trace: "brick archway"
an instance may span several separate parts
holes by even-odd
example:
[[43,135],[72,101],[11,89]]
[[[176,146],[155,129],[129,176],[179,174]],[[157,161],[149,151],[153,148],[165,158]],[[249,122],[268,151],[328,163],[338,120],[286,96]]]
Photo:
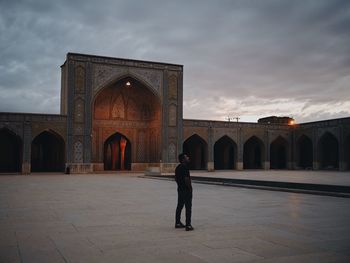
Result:
[[280,136],[279,136],[271,143],[270,148],[270,169],[286,169],[287,167],[287,161],[288,143],[285,139]]
[[329,132],[326,132],[320,139],[318,144],[319,154],[319,158],[320,168],[323,169],[338,169],[339,167],[339,144],[337,139],[334,135]]
[[193,170],[202,170],[206,169],[207,165],[207,144],[204,139],[203,139],[199,136],[196,134],[194,134],[186,140],[183,144],[183,152],[189,156],[190,158],[189,168]]
[[225,135],[215,142],[214,147],[214,169],[216,170],[231,169],[235,169],[235,166],[237,158],[237,146],[235,142],[232,139]]
[[313,167],[313,146],[312,141],[308,136],[304,135],[301,135],[297,141],[297,165],[299,168],[306,169],[312,169]]
[[[151,89],[142,82],[130,75],[127,75],[99,91],[95,97],[93,103],[93,118],[92,122],[93,130],[93,161],[100,164],[102,169],[108,170],[133,169],[142,169],[149,163],[154,163],[159,162],[160,151],[161,119],[161,103],[159,97],[153,93]],[[107,134],[111,134],[111,131],[119,131],[123,138],[125,137],[129,143],[126,145],[131,145],[129,160],[125,168],[116,168],[106,163],[105,139]],[[136,143],[130,144],[131,141]]]
[[243,157],[243,168],[246,169],[261,169],[263,168],[264,156],[264,145],[262,141],[258,138],[256,136],[252,136],[251,138],[247,140],[244,144]]
[[51,131],[44,131],[35,137],[32,142],[31,147],[31,172],[64,172],[64,168],[65,160],[64,156],[65,148],[64,141],[61,136]]

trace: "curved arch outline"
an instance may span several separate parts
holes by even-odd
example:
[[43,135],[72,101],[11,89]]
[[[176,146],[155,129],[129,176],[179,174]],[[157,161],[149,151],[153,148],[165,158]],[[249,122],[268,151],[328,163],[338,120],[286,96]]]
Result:
[[225,137],[226,137],[230,140],[237,146],[237,144],[235,140],[230,136],[226,134],[223,135],[216,140],[213,145],[214,147],[217,142]]
[[187,139],[183,138],[182,144],[186,142],[185,141],[192,137],[192,136],[196,136],[195,135],[199,137],[201,139],[208,145],[208,143],[202,136],[197,133],[193,132],[195,133],[193,133],[189,136],[185,138]]
[[96,99],[101,93],[101,92],[115,83],[123,79],[128,78],[134,79],[139,82],[144,86],[157,98],[160,105],[162,100],[160,94],[158,94],[154,88],[151,87],[153,86],[143,79],[141,79],[137,76],[131,73],[127,73],[113,78],[105,83],[104,84],[104,85],[100,87],[93,96],[91,102],[91,106],[93,107],[95,103]]
[[58,132],[53,129],[48,128],[42,129],[38,132],[34,134],[34,137],[32,133],[31,143],[32,143],[34,139],[40,135],[45,132],[51,133],[52,134],[63,141],[65,145],[66,143],[66,141],[64,136]]

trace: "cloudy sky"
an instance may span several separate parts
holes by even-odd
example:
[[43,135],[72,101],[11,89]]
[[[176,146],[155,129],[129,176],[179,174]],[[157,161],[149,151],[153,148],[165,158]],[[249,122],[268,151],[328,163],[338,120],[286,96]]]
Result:
[[0,0],[0,111],[13,112],[59,113],[60,91],[60,66],[64,61],[67,52],[71,52],[174,63],[184,65],[184,118],[223,120],[228,116],[234,117],[239,116],[241,121],[255,121],[259,118],[271,115],[294,117],[297,122],[303,122],[350,116],[350,1],[324,0],[241,0],[196,0],[160,1],[108,0],[91,1],[87,0],[50,1],[46,0]]

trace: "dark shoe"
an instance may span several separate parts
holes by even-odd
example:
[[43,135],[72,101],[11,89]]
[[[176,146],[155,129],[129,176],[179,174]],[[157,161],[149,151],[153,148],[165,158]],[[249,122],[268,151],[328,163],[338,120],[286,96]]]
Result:
[[186,226],[185,230],[186,228],[186,231],[193,231],[194,229],[191,225],[187,225],[189,226]]
[[177,223],[175,224],[175,228],[185,228],[185,225],[184,224],[180,222],[181,223]]

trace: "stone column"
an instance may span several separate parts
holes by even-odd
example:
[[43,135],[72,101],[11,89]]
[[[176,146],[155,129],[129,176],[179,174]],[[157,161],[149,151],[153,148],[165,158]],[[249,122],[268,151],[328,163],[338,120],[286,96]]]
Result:
[[212,125],[210,122],[208,129],[208,155],[207,170],[210,172],[214,171],[214,159],[213,142],[213,130]]
[[237,139],[238,137],[237,144],[237,158],[236,169],[239,170],[243,170],[243,142],[242,133],[242,129],[241,127],[237,127]]
[[339,137],[339,145],[338,149],[339,153],[339,170],[341,171],[345,171],[346,169],[345,152],[345,142],[343,126],[340,126],[338,131]]
[[22,174],[30,174],[31,170],[31,141],[32,137],[31,130],[31,125],[29,121],[27,120],[25,120],[23,126],[23,155],[22,166]]
[[314,128],[312,137],[313,149],[313,170],[318,170],[320,169],[319,162],[318,145],[318,127]]
[[268,129],[267,131],[266,129],[264,138],[265,140],[264,139],[265,147],[265,156],[263,165],[263,169],[268,170],[270,169],[270,141],[269,134],[270,136]]
[[296,150],[295,133],[295,129],[293,128],[291,132],[289,138],[290,136],[290,141],[289,158],[289,162],[287,164],[287,168],[290,169],[296,169],[296,153],[295,155]]

